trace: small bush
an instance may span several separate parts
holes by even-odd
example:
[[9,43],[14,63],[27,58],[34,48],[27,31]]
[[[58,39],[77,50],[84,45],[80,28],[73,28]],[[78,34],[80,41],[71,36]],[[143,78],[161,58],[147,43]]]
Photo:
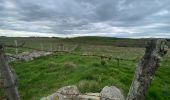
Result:
[[101,65],[105,65],[106,63],[106,62],[103,58],[101,61]]

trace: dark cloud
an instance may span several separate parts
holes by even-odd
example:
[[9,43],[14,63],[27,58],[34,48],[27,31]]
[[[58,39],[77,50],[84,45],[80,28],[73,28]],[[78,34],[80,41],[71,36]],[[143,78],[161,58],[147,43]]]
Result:
[[0,0],[0,30],[6,30],[25,31],[29,32],[50,33],[63,34],[76,35],[74,34],[82,35],[86,34],[114,36],[123,37],[123,36],[127,37],[144,36],[153,36],[164,33],[169,35],[170,31],[170,11],[169,0],[43,0],[45,1],[39,0]]

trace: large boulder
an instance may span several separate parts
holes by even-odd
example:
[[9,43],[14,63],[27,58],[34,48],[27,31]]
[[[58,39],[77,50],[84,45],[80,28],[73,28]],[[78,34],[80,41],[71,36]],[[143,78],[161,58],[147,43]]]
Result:
[[102,90],[100,96],[101,94],[101,100],[110,100],[108,99],[115,100],[125,100],[124,96],[123,95],[120,90],[116,87],[114,86],[112,86],[108,87],[110,86],[105,86]]

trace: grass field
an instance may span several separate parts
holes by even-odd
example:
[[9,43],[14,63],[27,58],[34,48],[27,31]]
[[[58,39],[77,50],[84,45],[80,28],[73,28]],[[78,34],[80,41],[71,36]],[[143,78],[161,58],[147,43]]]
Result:
[[[136,59],[136,61],[121,61],[119,67],[115,59],[107,60],[107,65],[100,65],[100,58],[96,57],[92,57],[76,55],[65,53],[56,53],[52,55],[44,57],[36,58],[35,60],[27,62],[23,62],[19,61],[11,63],[11,65],[15,70],[19,78],[19,83],[18,85],[19,91],[23,100],[38,100],[42,97],[54,93],[58,89],[64,86],[69,85],[77,85],[82,93],[89,92],[100,92],[103,87],[108,85],[109,86],[113,85],[121,89],[125,96],[127,95],[130,86],[132,81],[135,70],[139,60],[144,53],[144,48],[140,47],[135,41],[143,41],[141,40],[134,40],[122,39],[108,38],[110,39],[99,37],[101,38],[85,38],[87,39],[81,38],[72,39],[44,38],[37,38],[39,39],[31,38],[24,39],[20,38],[15,38],[1,39],[0,43],[1,42],[8,44],[12,44],[15,39],[16,39],[20,42],[26,41],[26,45],[35,48],[40,48],[39,44],[42,42],[46,50],[51,46],[48,46],[52,44],[54,48],[62,42],[65,46],[65,47],[69,48],[75,45],[79,45],[78,46],[75,51],[72,52],[79,54],[86,53],[110,56],[111,55],[122,58],[131,59]],[[169,60],[170,56],[169,52],[164,58],[161,65],[154,78],[154,79],[145,99],[148,100],[170,100],[170,66],[169,68],[170,62]],[[127,47],[117,47],[116,43],[121,45],[123,41],[129,42],[123,45]],[[7,48],[6,51],[11,53],[15,53],[13,49]],[[19,51],[30,51],[32,50],[22,49]],[[140,43],[145,43],[144,41]]]

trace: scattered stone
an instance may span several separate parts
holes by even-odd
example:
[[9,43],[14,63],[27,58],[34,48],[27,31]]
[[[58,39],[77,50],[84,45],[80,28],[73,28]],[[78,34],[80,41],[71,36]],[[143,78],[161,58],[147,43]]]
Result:
[[108,87],[110,86],[106,86],[102,89],[101,94],[101,100],[110,100],[108,99],[115,100],[125,100],[124,96],[123,95],[120,90],[119,90],[117,87],[113,86]]
[[114,86],[109,87],[107,86],[102,89],[101,93],[91,93],[81,94],[76,86],[72,85],[74,86],[66,86],[59,89],[58,91],[51,95],[46,97],[41,98],[40,100],[125,100],[123,95],[122,95],[120,90]]
[[6,59],[7,57],[8,62],[17,61],[15,60],[20,60],[27,61],[34,60],[34,58],[37,58],[42,56],[46,56],[52,54],[52,52],[38,51],[34,51],[32,52],[24,52],[16,55],[10,54],[5,54],[7,55]]
[[80,95],[78,96],[79,100],[100,100],[100,93],[87,93],[84,95]]
[[41,98],[40,100],[78,100],[78,96],[80,93],[77,87],[73,85],[74,86],[66,86],[61,88],[55,93],[49,96]]
[[61,88],[56,92],[63,94],[72,94],[70,95],[74,94],[72,95],[77,95],[81,93],[79,91],[77,87],[78,86],[73,86],[75,85],[71,86],[66,86]]

